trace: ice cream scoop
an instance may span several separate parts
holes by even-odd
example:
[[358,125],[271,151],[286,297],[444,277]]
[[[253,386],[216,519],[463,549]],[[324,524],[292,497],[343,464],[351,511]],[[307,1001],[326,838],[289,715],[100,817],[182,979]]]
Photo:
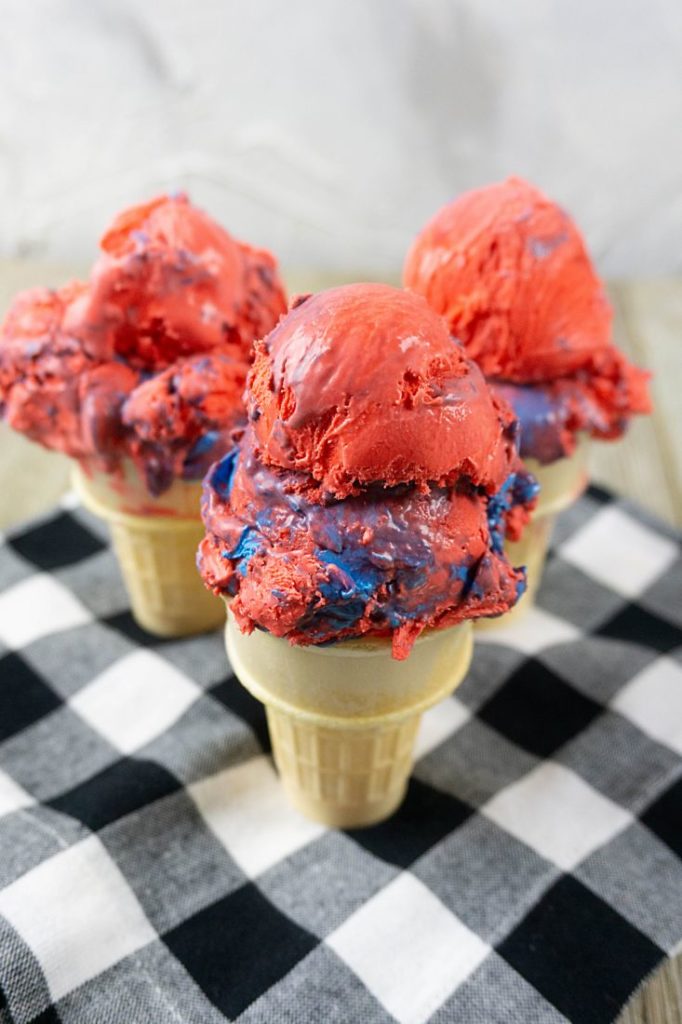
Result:
[[424,296],[434,310],[440,314],[494,387],[500,382],[503,396],[512,403],[521,423],[521,453],[546,463],[571,454],[581,431],[603,439],[620,436],[632,414],[650,411],[646,373],[631,365],[612,343],[610,305],[576,224],[561,208],[524,180],[511,178],[501,183],[467,192],[440,210],[417,236],[406,258],[403,276],[405,287]]
[[536,485],[520,467],[515,448],[516,423],[510,409],[491,395],[480,372],[448,334],[443,322],[420,297],[383,285],[358,284],[324,291],[296,306],[258,346],[246,396],[250,422],[239,447],[215,466],[204,483],[203,515],[207,532],[198,561],[206,582],[217,592],[231,597],[233,617],[247,633],[257,627],[297,644],[321,644],[370,635],[392,637],[394,657],[405,658],[422,631],[508,610],[524,588],[524,571],[512,567],[502,554],[503,520],[516,532],[532,504]]
[[231,666],[244,686],[266,706],[273,752],[286,792],[295,807],[316,820],[337,827],[360,827],[391,815],[404,796],[420,714],[452,692],[465,676],[472,653],[471,619],[507,611],[524,588],[525,572],[512,566],[502,553],[505,527],[517,531],[532,505],[536,484],[521,467],[515,449],[516,422],[510,409],[491,395],[480,372],[420,297],[383,285],[356,284],[302,299],[258,346],[247,388],[249,423],[237,447],[213,467],[205,479],[202,510],[206,531],[197,560],[206,583],[229,604],[226,643]]
[[268,332],[285,308],[285,295],[272,254],[237,241],[203,211],[191,205],[185,193],[175,193],[123,211],[102,238],[100,256],[91,270],[90,285],[66,311],[65,328],[77,332],[87,350],[102,358],[121,357],[131,366],[154,371],[167,367],[179,357],[203,351],[223,349],[249,362],[253,340]]
[[227,448],[229,431],[244,421],[242,391],[255,337],[270,330],[286,307],[273,256],[238,242],[182,195],[160,198],[120,214],[102,240],[102,253],[86,283],[77,282],[59,290],[36,289],[17,296],[0,330],[0,406],[9,424],[36,441],[78,459],[88,470],[117,472],[125,459],[132,459],[153,497],[166,491],[174,479],[200,479],[210,461]]
[[512,406],[520,423],[520,453],[542,488],[533,519],[522,540],[510,535],[507,549],[511,558],[529,566],[529,594],[513,614],[529,607],[538,585],[556,516],[576,499],[587,484],[585,438],[617,439],[633,415],[650,411],[646,372],[632,366],[613,344],[611,330],[612,313],[603,286],[593,266],[578,228],[565,212],[533,186],[517,178],[466,193],[440,210],[415,239],[404,264],[404,285],[426,299],[481,368],[493,392]]
[[[430,311],[424,300],[379,283],[336,288],[302,298],[266,340],[257,343],[247,405],[259,456],[267,466],[305,471],[322,490],[340,499],[376,482],[382,486],[451,484],[465,474],[485,489],[494,489],[508,465],[511,443],[511,417],[500,409],[462,349],[453,343],[444,322]],[[499,422],[506,417],[504,431]]]
[[233,430],[244,426],[243,392],[255,338],[273,327],[286,305],[273,256],[239,242],[181,194],[159,198],[121,213],[101,240],[101,252],[86,283],[76,282],[57,291],[37,289],[18,295],[0,329],[0,411],[11,426],[47,447],[61,451],[75,459],[74,484],[85,506],[108,522],[136,621],[151,632],[169,637],[216,627],[223,608],[204,588],[195,569],[195,550],[203,530],[199,517],[200,481],[211,462],[231,446]]
[[[239,625],[248,632],[256,626],[298,644],[327,643],[370,634],[392,636],[394,657],[405,658],[425,627],[452,625],[468,618],[500,614],[513,605],[524,586],[524,572],[507,564],[493,536],[493,499],[484,500],[473,486],[420,488],[409,484],[386,489],[379,484],[357,495],[321,504],[296,472],[265,467],[254,454],[252,433],[249,429],[241,445],[227,504],[224,498],[225,461],[208,476],[204,509],[208,537],[203,543],[200,565],[205,578],[216,592],[236,596],[231,607]],[[515,479],[508,496],[509,503],[518,502],[523,494]]]

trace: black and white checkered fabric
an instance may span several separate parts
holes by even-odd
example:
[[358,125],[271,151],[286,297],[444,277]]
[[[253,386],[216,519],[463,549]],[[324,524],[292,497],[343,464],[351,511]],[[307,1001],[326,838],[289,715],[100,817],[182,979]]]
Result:
[[682,941],[682,562],[676,537],[594,487],[561,521],[537,609],[516,627],[480,636],[471,673],[454,697],[426,714],[419,740],[418,761],[405,804],[393,820],[365,831],[335,832],[302,819],[285,802],[272,764],[263,712],[230,675],[220,634],[172,642],[155,640],[133,625],[103,525],[69,502],[50,517],[6,538],[0,552],[0,1022],[85,1024],[222,1024],[423,1023],[508,1024],[612,1022],[634,988]]

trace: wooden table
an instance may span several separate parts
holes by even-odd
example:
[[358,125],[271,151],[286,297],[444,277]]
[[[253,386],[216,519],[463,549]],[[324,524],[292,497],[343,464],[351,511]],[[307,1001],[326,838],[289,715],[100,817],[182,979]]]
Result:
[[[620,347],[637,363],[650,369],[654,375],[652,386],[655,408],[653,416],[636,421],[621,443],[595,445],[591,457],[592,479],[632,499],[672,525],[682,527],[682,280],[617,281],[609,286],[615,313],[615,337]],[[69,461],[26,441],[0,424],[0,501],[0,530],[51,507],[69,486]],[[618,1024],[682,1024],[682,955],[664,966],[639,990],[623,1013]],[[41,264],[33,261],[0,261],[0,314],[17,290],[39,284],[55,286],[82,273],[82,268]],[[362,275],[321,278],[319,274],[292,273],[287,277],[291,292],[308,291],[345,281],[362,279]]]

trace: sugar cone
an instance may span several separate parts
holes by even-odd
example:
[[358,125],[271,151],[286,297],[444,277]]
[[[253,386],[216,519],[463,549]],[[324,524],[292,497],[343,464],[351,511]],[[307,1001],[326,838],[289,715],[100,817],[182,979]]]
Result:
[[224,620],[224,609],[221,601],[206,590],[196,568],[195,559],[198,545],[205,532],[199,514],[201,484],[176,481],[171,489],[158,499],[151,498],[127,467],[123,478],[113,478],[101,473],[86,474],[78,465],[73,474],[74,486],[83,504],[108,523],[115,551],[130,600],[132,613],[138,624],[151,633],[161,636],[184,636],[217,628]]
[[505,553],[513,566],[525,565],[527,570],[527,587],[525,593],[511,611],[499,618],[477,621],[477,629],[493,628],[502,621],[506,627],[517,619],[533,606],[542,575],[553,530],[558,515],[578,498],[587,485],[587,442],[582,439],[572,456],[544,466],[533,458],[524,459],[525,466],[536,478],[540,485],[539,501],[519,542],[505,541]]
[[390,640],[378,639],[348,641],[326,647],[299,647],[259,630],[247,636],[240,632],[228,611],[226,643],[230,663],[241,682],[265,706],[274,756],[287,797],[300,812],[325,825],[342,828],[367,826],[384,819],[395,811],[403,799],[412,765],[414,743],[422,711],[449,695],[462,680],[470,664],[473,644],[470,622],[442,630],[432,630],[418,639],[407,661],[392,660]]

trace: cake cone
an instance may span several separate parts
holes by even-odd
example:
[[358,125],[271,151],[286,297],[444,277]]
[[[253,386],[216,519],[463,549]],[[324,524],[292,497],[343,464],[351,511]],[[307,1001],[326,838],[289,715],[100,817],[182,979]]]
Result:
[[524,458],[525,467],[536,477],[540,486],[538,502],[520,540],[515,542],[507,540],[505,544],[505,553],[513,566],[527,566],[527,589],[511,611],[499,618],[478,620],[477,629],[493,628],[499,624],[509,625],[533,606],[542,575],[553,530],[558,515],[575,501],[585,489],[588,480],[587,465],[587,442],[583,439],[570,457],[545,465],[532,458]]
[[73,480],[75,489],[85,507],[108,523],[114,548],[130,600],[132,613],[139,625],[149,632],[161,636],[184,636],[217,628],[224,620],[223,603],[205,588],[195,564],[196,551],[204,532],[199,515],[201,484],[177,481],[158,500],[149,495],[131,466],[126,465],[122,478],[100,473],[86,474],[80,466],[74,467]]
[[382,820],[394,812],[403,799],[412,766],[414,743],[422,712],[451,693],[466,675],[472,655],[472,633],[470,621],[444,630],[431,630],[418,639],[408,659],[400,662],[391,657],[391,640],[375,638],[342,642],[325,647],[300,647],[259,630],[247,636],[240,632],[228,610],[226,633],[227,653],[236,675],[248,691],[265,705],[275,761],[289,801],[303,814],[328,826],[346,828],[367,826]]

